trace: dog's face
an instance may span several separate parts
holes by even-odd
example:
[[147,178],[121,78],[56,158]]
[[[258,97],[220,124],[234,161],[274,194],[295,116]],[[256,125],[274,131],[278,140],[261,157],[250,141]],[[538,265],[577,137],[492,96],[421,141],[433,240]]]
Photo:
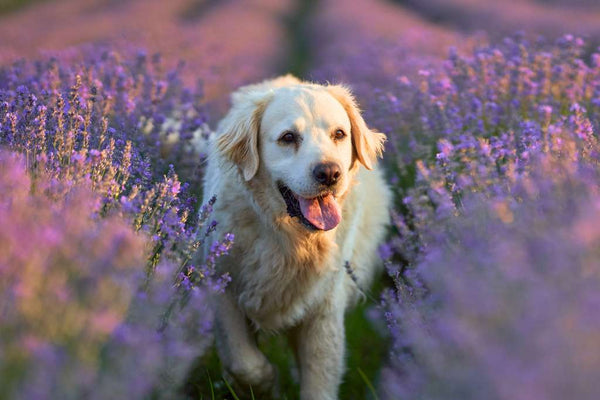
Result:
[[239,166],[246,181],[253,180],[261,167],[269,178],[264,184],[279,198],[277,212],[289,215],[295,223],[299,223],[310,230],[331,230],[341,222],[341,199],[350,186],[357,160],[369,169],[381,151],[385,136],[369,130],[362,119],[351,95],[345,87],[302,84],[298,82],[280,87],[258,85],[244,89],[234,95],[234,105],[220,127],[221,135],[218,140],[218,147],[225,156]]
[[260,127],[260,158],[269,174],[276,183],[286,205],[286,211],[293,217],[297,217],[309,229],[331,230],[340,223],[341,216],[341,208],[338,200],[347,190],[349,183],[349,172],[353,164],[350,120],[343,106],[323,88],[294,86],[277,89],[262,116]]

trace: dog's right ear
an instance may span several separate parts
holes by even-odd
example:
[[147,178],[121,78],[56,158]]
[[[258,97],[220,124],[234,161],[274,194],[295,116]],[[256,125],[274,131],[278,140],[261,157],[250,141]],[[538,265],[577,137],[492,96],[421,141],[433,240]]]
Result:
[[344,108],[350,120],[351,126],[351,136],[353,148],[357,159],[361,163],[370,171],[376,162],[377,158],[382,156],[386,137],[383,133],[377,132],[368,128],[361,114],[353,95],[349,89],[342,85],[330,85],[326,87],[328,91]]
[[216,143],[218,151],[226,158],[238,166],[241,170],[246,181],[252,179],[258,170],[259,164],[258,139],[262,115],[272,96],[272,92],[255,86],[248,86],[240,89],[232,94],[232,107],[220,124],[218,128],[219,135]]

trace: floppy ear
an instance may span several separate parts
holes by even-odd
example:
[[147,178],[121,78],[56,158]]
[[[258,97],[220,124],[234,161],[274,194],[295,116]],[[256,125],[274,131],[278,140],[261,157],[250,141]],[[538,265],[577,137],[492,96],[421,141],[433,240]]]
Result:
[[220,123],[218,128],[217,149],[222,155],[240,168],[246,181],[252,179],[258,170],[259,164],[258,137],[262,115],[271,97],[271,92],[263,88],[248,86],[240,89],[232,94],[232,106],[230,110]]
[[351,124],[351,139],[356,157],[368,170],[372,169],[378,157],[382,156],[384,144],[386,140],[385,134],[371,130],[367,126],[361,115],[360,111],[352,94],[348,88],[340,85],[329,85],[327,88],[328,92],[341,103],[349,117]]

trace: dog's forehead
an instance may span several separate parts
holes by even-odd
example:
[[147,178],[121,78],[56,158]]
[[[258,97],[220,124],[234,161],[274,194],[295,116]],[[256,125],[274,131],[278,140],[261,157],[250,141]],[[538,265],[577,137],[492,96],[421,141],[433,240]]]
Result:
[[346,128],[350,126],[350,120],[343,106],[323,87],[315,85],[296,85],[298,86],[284,87],[275,90],[271,101],[264,112],[263,119],[263,123],[272,126],[291,128],[293,126],[301,130],[310,125],[324,127],[338,126],[341,128]]

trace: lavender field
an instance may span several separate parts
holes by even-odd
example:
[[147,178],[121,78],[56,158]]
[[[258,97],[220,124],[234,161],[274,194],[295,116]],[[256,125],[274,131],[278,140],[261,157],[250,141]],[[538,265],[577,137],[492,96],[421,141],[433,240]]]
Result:
[[[340,394],[341,399],[600,399],[600,2],[589,0],[355,0],[225,0],[11,0],[0,6],[0,399],[254,399],[251,388],[232,388],[224,378],[213,345],[210,294],[225,290],[231,278],[216,272],[215,264],[236,242],[236,231],[217,237],[211,212],[215,199],[200,205],[205,143],[228,107],[228,94],[238,86],[289,72],[311,81],[347,83],[353,88],[368,124],[388,134],[383,164],[395,197],[387,239],[378,250],[385,270],[362,304],[346,316],[347,370]],[[282,338],[263,336],[259,345],[280,370],[281,399],[297,399],[298,385],[293,356]],[[196,253],[205,242],[211,248],[206,259]]]

